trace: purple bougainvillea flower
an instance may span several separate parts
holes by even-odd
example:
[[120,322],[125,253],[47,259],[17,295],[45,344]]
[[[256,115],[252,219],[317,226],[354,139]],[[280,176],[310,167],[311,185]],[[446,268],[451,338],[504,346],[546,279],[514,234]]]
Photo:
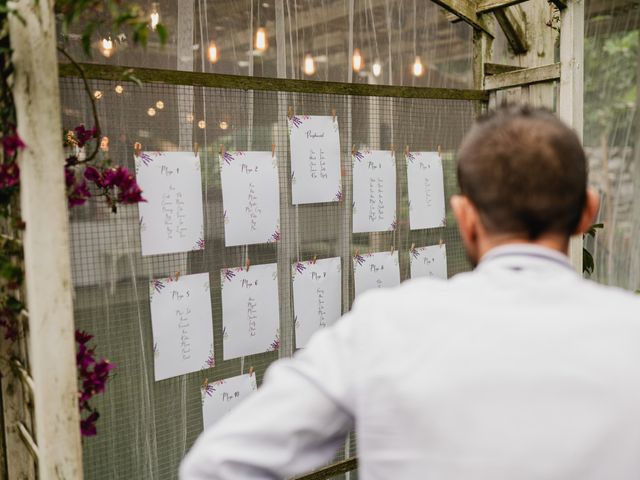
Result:
[[84,175],[85,179],[93,182],[97,185],[101,187],[102,185],[102,176],[101,174],[95,167],[91,166],[87,166],[84,172]]
[[81,148],[89,141],[94,138],[98,138],[98,131],[95,126],[91,129],[87,130],[83,125],[79,125],[74,128],[75,139],[76,138],[78,146]]
[[11,162],[6,164],[0,165],[0,188],[7,188],[15,186],[19,183],[20,175],[20,170],[18,164],[15,162]]
[[93,337],[93,335],[81,330],[76,330],[75,335],[76,342],[80,344],[85,344],[90,341]]
[[12,133],[14,134],[7,135],[2,138],[2,143],[5,154],[9,157],[13,157],[17,151],[26,148],[26,144],[25,144],[17,133]]
[[96,423],[99,417],[98,412],[94,412],[90,414],[87,418],[81,420],[81,434],[84,436],[95,436],[97,433]]

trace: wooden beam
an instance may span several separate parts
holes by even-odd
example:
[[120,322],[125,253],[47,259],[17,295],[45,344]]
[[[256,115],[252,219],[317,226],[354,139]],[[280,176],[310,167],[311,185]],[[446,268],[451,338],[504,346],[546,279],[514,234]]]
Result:
[[510,88],[548,82],[560,79],[561,68],[560,63],[538,67],[523,69],[511,72],[503,73],[491,76],[485,77],[485,84],[484,89],[490,91],[508,89]]
[[484,71],[485,75],[493,75],[511,72],[524,69],[524,67],[517,66],[511,65],[507,65],[492,63],[484,63]]
[[567,0],[550,0],[557,8],[562,10],[567,8]]
[[488,13],[500,9],[526,2],[527,0],[479,0],[476,10],[477,15]]
[[456,15],[475,29],[484,32],[492,37],[494,36],[492,32],[481,18],[477,15],[476,11],[477,5],[476,0],[431,0],[435,3],[450,12]]
[[528,49],[523,28],[509,9],[500,9],[494,11],[494,15],[497,21],[506,37],[511,48],[516,55],[520,55],[526,53]]

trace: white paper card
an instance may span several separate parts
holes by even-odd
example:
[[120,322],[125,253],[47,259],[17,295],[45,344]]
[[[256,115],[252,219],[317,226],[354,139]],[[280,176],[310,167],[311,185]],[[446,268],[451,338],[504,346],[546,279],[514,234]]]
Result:
[[444,184],[442,160],[437,152],[411,152],[406,155],[408,186],[410,230],[440,227],[446,226]]
[[393,252],[382,252],[362,255],[356,255],[353,260],[355,288],[355,295],[357,296],[370,289],[385,288],[396,286],[400,284],[400,275],[398,257],[397,250]]
[[395,158],[392,151],[377,151],[357,151],[352,154],[353,168],[353,233],[396,230],[396,175]]
[[203,425],[205,429],[213,425],[243,401],[257,389],[255,373],[251,373],[220,380],[203,385],[201,389],[202,399],[202,405]]
[[293,116],[289,121],[290,148],[291,156],[292,201],[294,205],[303,204],[340,201],[342,197],[341,188],[340,149],[338,120],[330,116]]
[[221,174],[224,213],[225,245],[230,246],[274,242],[280,239],[279,215],[279,194],[277,160],[271,152],[244,152],[237,151],[225,153],[219,157]]
[[138,203],[142,256],[200,250],[204,249],[203,211],[200,158],[192,152],[141,152],[135,159],[136,180],[143,192],[143,197],[148,201]]
[[410,251],[410,270],[411,278],[426,277],[438,278],[446,280],[448,278],[447,267],[446,244],[437,245],[415,248]]
[[305,347],[312,335],[317,331],[333,324],[341,315],[341,257],[322,259],[315,262],[298,262],[292,265],[296,347],[300,348]]
[[150,297],[153,341],[155,381],[157,381],[215,366],[213,347],[213,333],[209,273],[179,276],[178,280],[172,277],[152,280],[150,284]]
[[279,332],[279,313],[277,269],[277,264],[251,265],[249,271],[241,267],[221,270],[223,329],[223,358],[226,360],[243,356],[278,350],[280,345]]

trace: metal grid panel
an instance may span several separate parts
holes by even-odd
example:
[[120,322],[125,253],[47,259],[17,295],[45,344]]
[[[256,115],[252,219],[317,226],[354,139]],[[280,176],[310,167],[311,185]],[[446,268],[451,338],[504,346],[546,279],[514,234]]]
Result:
[[[102,92],[98,107],[104,135],[109,136],[110,156],[118,163],[133,168],[133,143],[139,141],[145,150],[191,150],[197,141],[202,161],[206,250],[197,252],[141,257],[137,207],[124,205],[115,215],[100,203],[91,203],[71,210],[72,259],[76,326],[94,333],[99,354],[109,357],[117,366],[116,375],[95,403],[101,414],[97,437],[84,440],[84,470],[87,479],[141,478],[176,479],[178,463],[202,429],[200,386],[205,376],[211,381],[245,373],[253,366],[260,384],[266,368],[280,356],[292,355],[294,347],[290,269],[292,261],[341,255],[343,267],[343,310],[348,311],[353,299],[353,280],[351,258],[355,251],[387,251],[392,245],[400,251],[401,280],[409,278],[409,247],[446,242],[449,275],[470,269],[450,211],[447,207],[447,227],[429,230],[409,231],[406,170],[402,155],[406,144],[414,151],[443,149],[446,199],[457,190],[453,154],[480,107],[479,102],[256,91],[156,84],[140,87],[130,82],[91,81],[92,89]],[[179,272],[183,274],[210,272],[216,359],[218,364],[212,369],[154,383],[152,340],[148,288],[149,280]],[[221,143],[228,149],[270,150],[275,143],[280,166],[281,216],[282,240],[277,243],[225,248],[221,189],[217,154]],[[253,265],[278,262],[282,349],[277,353],[267,353],[222,362],[222,320],[219,269],[243,265],[247,251]],[[340,130],[344,198],[341,203],[291,206],[289,178],[290,173],[286,116],[289,105],[299,114],[327,114],[336,109]],[[351,234],[351,148],[396,149],[398,231],[367,234]],[[91,124],[90,109],[79,79],[63,78],[61,84],[64,127],[71,128],[80,123]],[[353,438],[337,458],[356,455]],[[113,90],[118,83],[125,89],[120,95]],[[165,104],[162,110],[154,106],[159,99]],[[156,116],[147,115],[150,107],[156,108]],[[226,131],[220,128],[221,121],[228,122]],[[206,128],[199,128],[198,121],[205,120]]]

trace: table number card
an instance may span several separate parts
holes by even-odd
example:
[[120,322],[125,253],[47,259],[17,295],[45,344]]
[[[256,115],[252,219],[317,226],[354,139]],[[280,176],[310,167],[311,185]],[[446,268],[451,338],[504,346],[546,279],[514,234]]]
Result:
[[333,116],[294,116],[289,119],[289,132],[291,157],[292,201],[294,205],[303,204],[341,201],[342,196],[341,189],[340,148],[338,122]]
[[271,152],[233,152],[226,152],[219,157],[221,174],[224,215],[225,245],[230,246],[274,242],[280,240],[279,211],[279,190],[277,160]]
[[352,156],[353,166],[353,233],[365,232],[391,231],[396,229],[396,170],[394,153],[390,151],[355,151]]
[[398,256],[398,251],[372,253],[362,255],[357,254],[353,259],[355,290],[355,295],[357,296],[366,291],[371,289],[392,287],[400,284],[400,276]]
[[202,273],[171,278],[154,279],[150,283],[150,300],[152,324],[155,380],[157,381],[197,371],[214,366],[213,337],[209,274]]
[[298,262],[292,265],[296,347],[301,348],[306,346],[310,338],[315,332],[332,324],[341,316],[341,261],[340,257],[314,261]]
[[255,373],[250,373],[216,381],[210,383],[205,381],[201,388],[202,402],[203,425],[205,429],[214,424],[253,393],[257,388]]
[[143,152],[135,156],[135,166],[137,181],[143,191],[143,196],[147,201],[138,203],[142,256],[204,250],[203,208],[200,157],[192,152]]
[[410,268],[411,278],[426,277],[438,278],[446,280],[448,278],[447,267],[446,244],[435,245],[410,249]]
[[442,159],[437,152],[410,152],[405,155],[407,166],[409,205],[410,230],[442,227],[446,226],[444,183]]
[[221,270],[222,305],[223,323],[223,358],[226,360],[243,356],[278,350],[280,345],[279,332],[279,314],[277,264],[254,265],[248,270],[241,267]]

